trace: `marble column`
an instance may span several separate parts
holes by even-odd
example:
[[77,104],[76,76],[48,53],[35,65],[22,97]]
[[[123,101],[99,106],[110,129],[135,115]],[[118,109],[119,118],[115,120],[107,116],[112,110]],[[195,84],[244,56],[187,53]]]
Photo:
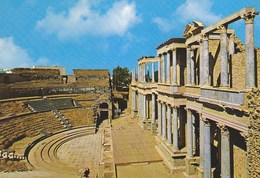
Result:
[[173,68],[172,66],[173,79],[172,83],[173,81],[173,84],[177,85],[177,58],[176,49],[173,49],[172,52]]
[[185,84],[190,85],[191,83],[191,50],[190,46],[187,46],[186,51],[186,61],[187,75],[187,83]]
[[144,62],[143,67],[143,82],[146,83],[146,64]]
[[165,54],[163,54],[162,57],[162,81],[164,84],[166,80],[165,77],[166,77],[165,74]]
[[187,109],[187,155],[188,157],[192,157],[193,155],[193,132],[192,119],[191,110],[189,109]]
[[172,144],[172,124],[171,111],[171,107],[169,104],[167,107],[167,139],[169,144]]
[[211,175],[211,135],[210,122],[208,120],[204,120],[204,153],[203,160],[204,164],[203,162],[204,168],[204,178],[209,178],[213,177]]
[[230,159],[230,136],[228,128],[223,125],[219,125],[221,124],[217,125],[219,126],[221,133],[221,177],[225,177],[224,178],[232,176],[229,174],[231,173],[230,164],[231,164]]
[[144,93],[143,98],[143,121],[146,120],[146,96]]
[[209,85],[210,84],[209,81],[209,47],[208,36],[206,35],[204,35],[203,40],[203,60],[204,66],[203,70],[204,70],[203,74],[204,72],[203,77],[203,83],[201,84],[205,85]]
[[155,80],[155,71],[154,62],[151,63],[152,67],[152,81],[154,84]]
[[158,56],[158,83],[161,83],[161,58],[162,57]]
[[255,66],[255,57],[254,34],[254,20],[255,14],[251,14],[246,14],[244,15],[245,23],[245,55],[246,75],[246,84],[245,82],[246,88],[248,88],[256,87]]
[[191,77],[190,81],[191,79],[191,84],[194,85],[195,83],[195,60],[194,49],[191,49],[191,63],[190,67],[191,69],[190,74],[191,72],[190,79]]
[[199,85],[203,85],[204,72],[204,68],[203,55],[203,42],[202,38],[199,42],[200,49],[199,52],[200,50],[199,62],[200,70],[199,68],[200,74],[199,81]]
[[142,113],[141,108],[141,95],[142,94],[138,93],[138,115],[140,119],[141,117],[141,111]]
[[199,134],[200,140],[200,167],[203,168],[204,168],[204,161],[203,163],[204,155],[204,124],[203,119],[201,113],[200,115],[200,124],[199,122],[200,126],[200,130],[199,128],[200,132]]
[[155,93],[152,93],[152,123],[155,123],[156,121],[155,115],[156,105],[155,97]]
[[179,149],[178,144],[178,120],[177,109],[178,109],[177,107],[173,107],[173,146],[174,150],[178,150]]
[[228,60],[227,43],[227,28],[224,26],[222,25],[219,27],[220,31],[220,47],[221,63],[221,72],[220,79],[221,77],[220,84],[221,86],[225,87],[229,86],[228,73]]
[[162,107],[160,102],[158,100],[158,133],[161,137],[162,133]]
[[132,105],[133,111],[136,111],[136,91],[132,91]]
[[162,137],[166,139],[166,104],[164,103],[162,103]]
[[167,83],[170,84],[170,52],[168,52],[167,55]]
[[138,74],[138,82],[140,82],[140,65],[138,63],[138,72],[137,70]]
[[195,123],[196,125],[195,113],[193,112],[191,112],[192,122],[192,131],[193,137],[192,135],[193,141],[193,154],[197,153],[196,152],[196,130]]

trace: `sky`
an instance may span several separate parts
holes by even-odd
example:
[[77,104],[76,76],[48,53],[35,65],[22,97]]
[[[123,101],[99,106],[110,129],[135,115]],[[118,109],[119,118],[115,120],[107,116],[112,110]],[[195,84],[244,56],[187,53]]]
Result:
[[[173,37],[183,37],[182,34],[186,25],[194,20],[201,21],[207,26],[211,25],[225,17],[245,7],[255,7],[256,11],[260,13],[260,0],[153,0],[46,0],[42,1],[38,0],[0,0],[0,68],[31,67],[36,65],[47,66],[65,66],[68,74],[72,74],[72,69],[108,69],[111,71],[118,66],[127,67],[130,71],[137,66],[137,59],[143,56],[156,56],[156,47],[167,40]],[[245,26],[244,20],[239,20],[228,27],[235,29],[236,35],[244,42]],[[260,14],[255,19],[255,46],[260,48]]]

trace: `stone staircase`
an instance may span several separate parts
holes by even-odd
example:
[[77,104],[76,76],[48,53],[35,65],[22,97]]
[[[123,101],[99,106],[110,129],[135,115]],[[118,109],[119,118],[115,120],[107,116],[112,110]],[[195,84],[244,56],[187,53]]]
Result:
[[53,110],[52,112],[54,113],[56,118],[58,118],[63,126],[68,129],[72,129],[72,125],[67,118],[64,117],[61,112],[57,110]]

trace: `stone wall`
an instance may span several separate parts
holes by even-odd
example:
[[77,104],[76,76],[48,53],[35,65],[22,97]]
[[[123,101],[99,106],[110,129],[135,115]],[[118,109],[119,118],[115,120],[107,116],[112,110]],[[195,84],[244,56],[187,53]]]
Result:
[[219,86],[220,84],[220,73],[221,71],[220,48],[219,40],[209,40],[209,60],[210,82],[212,86]]
[[11,70],[13,74],[17,74],[27,78],[29,80],[34,80],[51,79],[57,79],[60,74],[60,73],[59,69],[46,69],[30,68],[15,68]]
[[248,146],[248,165],[249,177],[252,178],[256,178],[260,177],[260,154],[259,156],[260,150],[260,101],[260,88],[255,88],[257,89],[253,89],[253,91],[249,93],[248,98],[248,104],[250,116],[250,121],[249,134],[247,146]]
[[102,78],[107,78],[109,76],[109,72],[108,70],[96,69],[74,69],[73,71],[75,76],[77,77],[75,78],[85,78],[83,77],[91,78],[95,77]]
[[246,74],[245,69],[245,51],[240,51],[236,53],[232,55],[231,54],[232,71],[231,70],[232,82],[232,88],[235,88],[240,90],[245,88],[245,78]]
[[260,49],[259,47],[256,51],[256,56],[255,54],[257,63],[256,66],[257,64],[257,87],[259,87],[260,85]]

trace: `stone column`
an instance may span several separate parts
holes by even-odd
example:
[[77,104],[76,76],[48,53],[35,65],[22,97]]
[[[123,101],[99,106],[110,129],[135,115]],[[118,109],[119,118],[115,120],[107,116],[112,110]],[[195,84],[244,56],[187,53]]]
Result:
[[199,135],[200,139],[200,167],[203,168],[204,168],[204,161],[203,163],[204,155],[204,124],[203,119],[201,113],[200,116],[200,131]]
[[144,62],[143,67],[143,82],[146,83],[146,64]]
[[137,70],[138,74],[138,82],[140,82],[140,65],[138,63],[138,72]]
[[222,25],[219,27],[220,31],[220,47],[221,63],[221,78],[220,82],[221,86],[225,87],[229,86],[228,71],[228,60],[227,43],[227,28],[223,25]]
[[161,59],[159,55],[158,58],[158,83],[161,83]]
[[178,120],[177,109],[178,109],[177,107],[173,107],[173,146],[174,150],[178,150],[179,149],[178,144]]
[[199,55],[200,59],[199,57],[200,70],[199,68],[200,74],[199,81],[199,85],[203,85],[204,71],[204,64],[203,60],[204,62],[203,57],[203,41],[202,38],[199,42],[200,50],[200,57]]
[[152,81],[154,84],[155,80],[155,76],[154,73],[155,75],[154,70],[155,72],[154,62],[150,63],[152,64]]
[[170,52],[168,52],[167,55],[167,83],[170,84]]
[[165,138],[166,138],[166,107],[165,103],[162,103],[162,137]]
[[221,177],[222,177],[226,178],[231,176],[230,173],[231,173],[230,164],[230,137],[228,128],[221,124],[218,124],[219,129],[220,127],[221,135]]
[[172,52],[173,67],[172,69],[174,71],[172,72],[173,74],[173,82],[172,80],[173,84],[177,85],[177,58],[176,49],[173,49]]
[[172,106],[168,105],[167,110],[167,123],[168,121],[167,126],[167,139],[169,144],[172,144],[172,124],[171,111],[171,107]]
[[193,155],[193,130],[192,121],[191,110],[189,109],[187,109],[187,155],[188,157],[192,157]]
[[144,93],[143,98],[143,121],[147,120],[146,119],[146,96]]
[[193,112],[191,112],[192,122],[192,131],[193,137],[192,135],[193,141],[193,149],[194,153],[193,154],[197,153],[196,152],[196,130],[195,123],[196,125],[195,113]]
[[133,111],[136,111],[136,92],[134,91],[132,91],[132,105]]
[[210,124],[208,120],[204,120],[204,153],[203,160],[204,164],[203,162],[204,168],[204,178],[209,178],[213,177],[211,175],[211,139]]
[[209,82],[209,47],[208,36],[206,35],[204,35],[203,40],[203,60],[204,66],[203,70],[204,68],[203,83],[201,84],[207,85],[211,84]]
[[246,88],[251,88],[256,87],[255,67],[255,57],[254,34],[254,20],[255,14],[253,13],[249,13],[244,15],[245,23],[245,51],[246,75]]
[[165,77],[165,54],[163,54],[162,57],[163,58],[162,61],[162,81],[164,84],[166,80],[165,79],[166,75]]
[[162,107],[160,102],[158,100],[158,133],[161,137],[162,133],[162,116],[161,107]]
[[155,115],[156,105],[155,107],[156,103],[155,98],[155,93],[152,93],[152,123],[155,123],[156,121]]
[[187,46],[186,51],[186,60],[187,74],[187,83],[185,84],[190,85],[191,83],[191,50],[190,46]]
[[190,79],[191,77],[190,81],[191,79],[191,84],[194,85],[195,83],[195,60],[194,49],[191,49],[191,66],[190,67],[191,69],[190,74],[191,72]]

